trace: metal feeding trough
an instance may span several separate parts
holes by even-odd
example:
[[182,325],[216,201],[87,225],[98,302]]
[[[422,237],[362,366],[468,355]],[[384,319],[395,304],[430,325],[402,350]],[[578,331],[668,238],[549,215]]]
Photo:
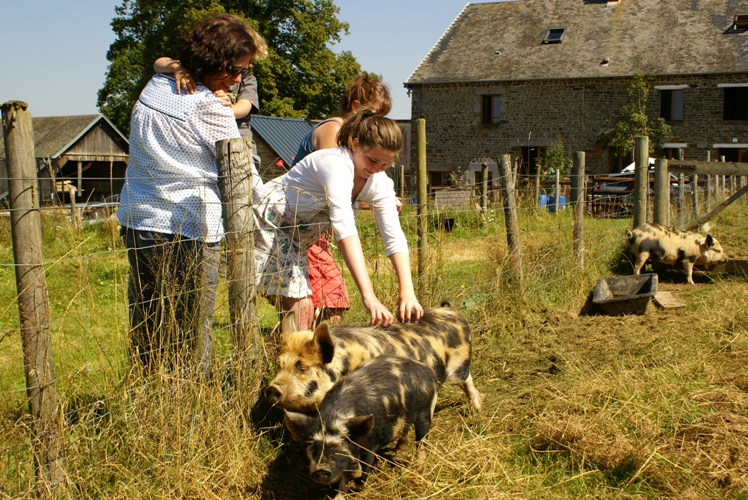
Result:
[[612,315],[635,314],[641,315],[645,313],[652,298],[657,292],[658,276],[654,273],[604,278],[597,281],[593,296],[593,303],[598,306],[606,313]]

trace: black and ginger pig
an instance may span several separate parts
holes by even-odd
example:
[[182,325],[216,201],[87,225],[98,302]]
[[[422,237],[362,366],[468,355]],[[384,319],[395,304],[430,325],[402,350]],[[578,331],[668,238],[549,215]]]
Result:
[[318,412],[304,413],[285,410],[286,426],[295,441],[306,442],[310,476],[315,483],[335,487],[341,495],[347,491],[346,481],[354,477],[360,484],[364,482],[379,450],[394,441],[405,442],[411,426],[414,427],[417,448],[430,429],[440,383],[432,369],[413,360],[396,357],[380,356],[366,362],[337,383],[329,390],[320,404]]
[[440,383],[448,380],[457,384],[462,388],[472,406],[477,410],[481,409],[482,396],[475,387],[470,373],[471,349],[469,326],[457,311],[449,307],[426,309],[422,318],[416,323],[396,323],[387,328],[369,327],[333,326],[323,323],[313,331],[300,331],[284,334],[281,342],[277,373],[267,390],[268,401],[280,408],[296,411],[313,411],[334,384],[368,359],[383,355],[398,356],[419,361],[432,369]]
[[708,269],[721,264],[725,264],[728,260],[716,238],[709,234],[705,236],[695,233],[671,229],[657,224],[646,223],[638,226],[634,229],[626,232],[627,242],[636,260],[634,266],[634,274],[638,275],[648,259],[657,262],[668,264],[682,263],[683,267],[687,274],[687,283],[693,284],[692,272],[694,264],[701,265]]

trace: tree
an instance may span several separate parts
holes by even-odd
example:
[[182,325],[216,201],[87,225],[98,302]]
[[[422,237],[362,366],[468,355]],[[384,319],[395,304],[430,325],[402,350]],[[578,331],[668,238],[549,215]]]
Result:
[[598,133],[597,142],[602,147],[614,147],[620,168],[624,158],[631,158],[635,147],[635,136],[649,136],[650,156],[655,151],[662,148],[665,141],[671,133],[671,127],[666,124],[664,119],[660,117],[652,119],[647,115],[647,105],[650,89],[650,85],[654,78],[652,74],[644,75],[636,72],[628,88],[629,100],[622,105],[616,117],[604,121],[610,128]]
[[105,82],[98,94],[98,107],[127,135],[131,110],[142,89],[153,74],[152,65],[158,56],[174,56],[174,48],[179,37],[194,21],[208,15],[228,13],[240,17],[265,37],[268,44],[269,57],[255,63],[254,72],[258,80],[262,114],[286,117],[323,118],[337,114],[339,98],[350,80],[361,70],[351,52],[334,53],[328,46],[341,41],[341,35],[348,35],[348,24],[336,19],[340,9],[330,0],[188,0],[177,2],[162,0],[123,0],[122,5],[116,7],[112,27],[117,37],[106,54],[110,63]]
[[553,175],[555,170],[559,170],[561,176],[570,176],[573,163],[571,157],[567,155],[562,139],[559,136],[554,144],[543,152],[537,164],[541,170],[542,175],[549,176]]

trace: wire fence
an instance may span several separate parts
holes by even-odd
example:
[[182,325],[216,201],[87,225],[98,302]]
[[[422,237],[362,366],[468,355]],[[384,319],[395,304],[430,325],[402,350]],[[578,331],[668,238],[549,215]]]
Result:
[[[115,214],[116,202],[104,205],[80,203],[75,207],[41,206],[44,268],[49,290],[50,320],[56,369],[54,380],[73,390],[88,385],[95,387],[103,373],[127,370],[130,363],[127,297],[128,261]],[[489,190],[487,209],[482,211],[479,188],[458,186],[451,191],[463,193],[447,203],[438,190],[429,194],[428,236],[429,266],[423,273],[413,264],[415,288],[426,291],[418,298],[424,306],[435,306],[445,299],[464,309],[497,307],[493,302],[518,284],[510,279],[504,208],[499,190]],[[572,251],[573,220],[567,182],[562,183],[560,192],[551,194],[564,199],[558,211],[543,198],[548,192],[538,194],[534,180],[519,178],[516,187],[516,207],[520,224],[520,239],[525,293],[539,304],[564,308],[578,307],[580,293],[601,277],[599,271],[606,263],[592,263],[586,271],[580,273]],[[18,306],[15,279],[16,270],[10,236],[10,210],[5,212],[0,223],[0,280],[2,291],[0,314],[0,360],[13,368],[14,375],[0,382],[0,397],[17,397],[20,404],[27,389],[21,377],[23,356],[18,336]],[[391,311],[397,306],[398,284],[370,211],[361,209],[356,222],[372,282],[378,296]],[[624,231],[631,226],[626,213],[617,212],[613,218],[598,217],[593,207],[602,195],[607,203],[627,204],[629,192],[599,194],[591,177],[587,181],[585,229],[587,253],[599,248],[622,248]],[[215,366],[220,366],[232,357],[231,325],[226,260],[222,259],[213,329]],[[692,220],[726,197],[744,181],[714,182],[718,187],[710,197],[697,197],[699,205],[684,202],[677,213],[678,203],[671,203],[671,220]],[[352,307],[344,317],[346,323],[365,324],[369,318],[338,252],[333,248],[334,256],[347,281]],[[419,217],[414,206],[406,202],[399,219],[410,245],[412,262],[418,242]],[[276,310],[266,300],[259,299],[257,313],[262,332],[266,336],[278,325]],[[95,411],[101,403],[94,401],[74,411]]]

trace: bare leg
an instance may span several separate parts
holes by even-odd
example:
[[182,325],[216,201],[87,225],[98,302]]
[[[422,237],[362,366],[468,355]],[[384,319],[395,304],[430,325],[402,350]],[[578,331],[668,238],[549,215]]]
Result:
[[281,311],[290,311],[294,312],[297,327],[301,330],[310,330],[314,321],[314,309],[311,297],[298,298],[282,297],[281,296],[279,314],[282,320]]

